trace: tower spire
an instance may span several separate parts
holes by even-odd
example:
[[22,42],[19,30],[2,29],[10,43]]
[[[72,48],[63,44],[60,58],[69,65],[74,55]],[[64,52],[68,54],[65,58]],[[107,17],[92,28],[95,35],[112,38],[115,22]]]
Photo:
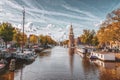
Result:
[[74,34],[73,33],[72,23],[70,26],[70,34]]

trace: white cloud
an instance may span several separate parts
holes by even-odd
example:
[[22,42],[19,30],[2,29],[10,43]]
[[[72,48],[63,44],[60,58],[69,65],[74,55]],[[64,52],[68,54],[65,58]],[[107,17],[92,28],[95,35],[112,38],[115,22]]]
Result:
[[99,19],[98,17],[89,12],[80,10],[76,8],[71,7],[66,5],[62,5],[65,9],[75,12],[77,12],[81,14],[85,14],[87,16],[92,18]]
[[94,23],[95,28],[96,27],[100,27],[100,25],[104,22],[102,20],[96,23]]
[[50,29],[55,27],[56,26],[52,24],[48,24],[46,28],[47,29],[49,30]]
[[68,25],[67,24],[66,29],[69,29],[70,27],[70,25]]

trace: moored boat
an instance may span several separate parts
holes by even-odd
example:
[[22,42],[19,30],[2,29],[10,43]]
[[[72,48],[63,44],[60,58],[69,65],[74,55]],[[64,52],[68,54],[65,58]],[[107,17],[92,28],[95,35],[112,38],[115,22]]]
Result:
[[16,58],[19,59],[30,61],[34,61],[37,56],[34,51],[33,51],[29,49],[24,49],[22,53],[21,49],[20,51],[16,51],[15,55],[16,53]]
[[7,61],[3,59],[1,59],[0,62],[0,70],[4,69],[6,66],[7,65]]
[[98,59],[98,57],[93,55],[90,55],[89,58],[92,59]]

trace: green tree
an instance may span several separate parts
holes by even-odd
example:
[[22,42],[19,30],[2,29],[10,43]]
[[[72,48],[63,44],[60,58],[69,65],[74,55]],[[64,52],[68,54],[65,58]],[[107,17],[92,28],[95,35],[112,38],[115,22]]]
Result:
[[97,46],[99,44],[97,36],[95,35],[92,39],[92,44],[93,46]]
[[12,41],[14,33],[14,29],[10,23],[2,23],[0,26],[0,35],[4,41],[6,45],[6,49],[7,47],[7,43],[10,41]]
[[93,29],[92,31],[88,30],[83,30],[83,34],[80,36],[81,42],[85,44],[92,45],[92,40],[95,34],[95,31]]

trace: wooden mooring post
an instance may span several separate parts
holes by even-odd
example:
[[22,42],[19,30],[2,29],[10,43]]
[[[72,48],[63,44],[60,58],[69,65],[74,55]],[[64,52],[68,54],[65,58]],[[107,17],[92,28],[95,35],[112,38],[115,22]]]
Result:
[[10,63],[9,68],[10,71],[14,71],[15,69],[15,59],[11,59]]

